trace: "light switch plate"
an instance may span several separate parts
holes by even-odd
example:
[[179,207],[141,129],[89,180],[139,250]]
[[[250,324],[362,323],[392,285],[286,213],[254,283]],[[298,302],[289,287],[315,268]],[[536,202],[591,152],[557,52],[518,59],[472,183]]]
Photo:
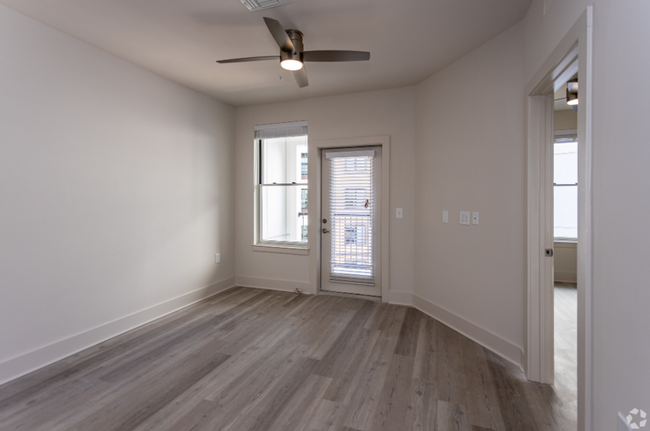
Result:
[[443,211],[443,223],[448,223],[448,211]]
[[400,219],[403,218],[403,209],[401,208],[396,208],[396,218]]
[[216,264],[220,263],[220,253],[216,253],[215,256],[215,263],[218,263]]
[[468,211],[461,211],[460,214],[460,224],[465,225],[470,225],[470,212]]
[[479,212],[473,212],[472,215],[472,224],[475,225],[479,225]]

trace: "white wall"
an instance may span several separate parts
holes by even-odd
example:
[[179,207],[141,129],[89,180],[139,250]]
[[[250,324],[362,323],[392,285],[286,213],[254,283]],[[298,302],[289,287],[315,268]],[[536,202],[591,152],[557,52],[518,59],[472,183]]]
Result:
[[[411,292],[413,284],[414,192],[414,177],[415,89],[411,87],[398,89],[312,99],[302,101],[243,107],[236,109],[236,239],[236,270],[238,284],[292,290],[296,287],[310,289],[310,269],[309,256],[287,255],[253,251],[254,200],[253,196],[254,178],[254,125],[264,124],[303,120],[308,121],[309,141],[315,140],[383,135],[391,135],[391,175],[390,194],[391,198],[390,243],[390,286],[392,291]],[[399,220],[394,217],[396,207],[404,208],[404,218]]]
[[553,259],[554,267],[554,281],[558,282],[575,283],[577,282],[577,243],[573,242],[556,242],[554,244],[554,255]]
[[[594,4],[594,258],[593,288],[594,356],[593,421],[595,431],[615,429],[615,414],[637,407],[650,412],[650,345],[647,341],[650,268],[650,228],[636,217],[650,212],[650,179],[647,174],[650,98],[647,16],[650,8],[648,0],[589,0],[557,1],[545,17],[542,0],[534,0],[524,21],[415,87],[236,109],[235,117],[231,108],[158,77],[0,6],[0,219],[0,381],[152,318],[193,296],[187,293],[206,286],[226,286],[234,273],[247,280],[291,280],[300,285],[309,282],[308,257],[253,252],[253,125],[308,119],[311,139],[389,134],[392,142],[391,209],[403,207],[404,220],[391,219],[391,288],[396,291],[411,292],[466,329],[483,328],[473,336],[516,348],[523,345],[525,298],[525,176],[523,88],[588,4]],[[459,210],[481,211],[480,226],[458,226]],[[632,82],[635,96],[621,103],[621,85]],[[441,224],[441,210],[450,210],[450,224]],[[236,124],[236,151],[231,148],[233,120]],[[216,251],[222,251],[222,264],[212,263]],[[639,222],[621,222],[627,214]]]
[[554,110],[554,130],[558,130],[577,129],[577,123],[578,121],[577,116],[577,112],[572,110]]
[[[524,343],[526,275],[525,155],[523,89],[523,27],[518,24],[436,74],[418,86],[416,136],[415,293],[436,317],[519,364]],[[479,211],[479,225],[459,225],[459,211]],[[449,210],[449,224],[443,224],[441,213]]]
[[[5,8],[0,6],[0,281],[0,383],[114,335],[234,283],[232,169],[234,108],[171,82]],[[214,264],[214,253],[222,252],[222,264]]]
[[[556,1],[549,14],[542,16],[543,0],[534,0],[525,19],[525,80],[529,80],[588,4],[594,4],[593,105],[593,389],[593,430],[616,430],[616,411],[626,414],[635,407],[650,412],[650,344],[648,340],[648,319],[650,267],[647,263],[650,252],[650,227],[635,217],[650,213],[648,162],[650,158],[650,124],[646,118],[650,108],[650,82],[647,78],[650,62],[647,45],[650,35],[647,19],[650,14],[650,2],[643,0],[608,1],[602,0]],[[621,82],[634,82],[634,97],[621,99]]]

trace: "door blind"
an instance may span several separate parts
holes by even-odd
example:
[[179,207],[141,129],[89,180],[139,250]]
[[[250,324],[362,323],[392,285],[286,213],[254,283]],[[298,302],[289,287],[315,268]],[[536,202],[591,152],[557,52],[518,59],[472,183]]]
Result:
[[330,164],[329,216],[331,223],[331,266],[330,281],[334,282],[367,284],[374,285],[374,254],[373,250],[375,201],[374,190],[374,150],[326,154]]

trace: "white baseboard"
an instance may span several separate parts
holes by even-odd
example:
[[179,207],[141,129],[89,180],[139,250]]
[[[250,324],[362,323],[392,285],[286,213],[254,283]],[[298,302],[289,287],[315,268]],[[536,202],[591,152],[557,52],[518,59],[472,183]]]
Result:
[[389,295],[388,302],[392,304],[402,305],[413,306],[413,294],[410,292],[402,292],[388,291]]
[[88,330],[7,360],[0,364],[0,384],[7,382],[109,339],[152,321],[230,288],[235,287],[235,276],[206,287],[195,290],[124,317]]
[[[108,323],[18,356],[0,363],[0,384],[7,382],[128,331],[190,305],[215,294],[237,286],[292,292],[297,288],[309,293],[311,284],[307,282],[240,276],[236,276],[188,293]],[[524,354],[522,349],[497,335],[415,294],[407,292],[389,292],[388,301],[393,304],[412,306],[503,357],[521,368]]]
[[237,286],[245,287],[258,288],[281,291],[294,292],[296,288],[298,288],[305,293],[311,293],[311,285],[309,282],[305,282],[286,280],[263,278],[244,276],[236,276],[236,282]]
[[480,326],[413,293],[413,306],[423,312],[467,337],[516,365],[523,370],[521,359],[524,357],[523,349]]
[[571,283],[577,283],[577,273],[573,272],[559,272],[555,271],[554,274],[554,281],[558,282]]

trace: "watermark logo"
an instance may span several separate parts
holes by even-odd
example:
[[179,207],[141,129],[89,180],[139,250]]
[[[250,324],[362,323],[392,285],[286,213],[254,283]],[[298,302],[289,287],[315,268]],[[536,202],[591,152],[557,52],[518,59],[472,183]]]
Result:
[[647,421],[647,415],[645,411],[635,408],[629,412],[626,418],[627,422],[631,429],[636,429],[645,428]]

